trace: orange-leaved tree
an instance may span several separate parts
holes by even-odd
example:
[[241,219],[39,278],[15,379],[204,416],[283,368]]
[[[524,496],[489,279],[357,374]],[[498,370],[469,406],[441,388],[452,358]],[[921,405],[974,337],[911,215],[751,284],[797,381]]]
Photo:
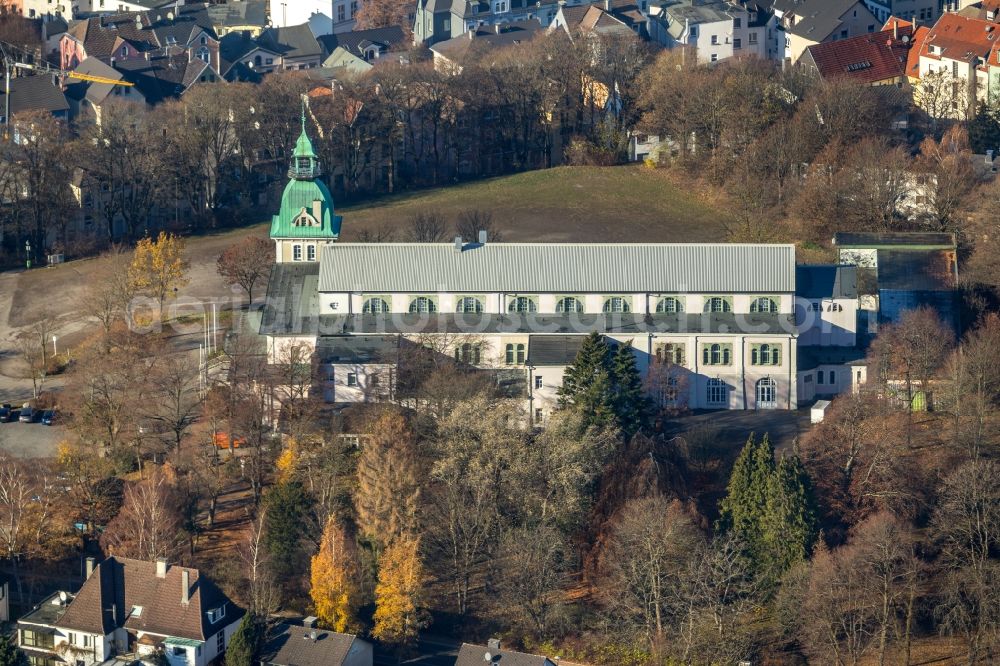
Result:
[[360,592],[357,582],[358,575],[357,558],[353,542],[342,523],[332,515],[325,525],[318,553],[313,556],[311,563],[311,587],[310,592],[316,616],[326,627],[338,632],[344,632],[355,626],[355,613],[360,604]]
[[393,541],[384,551],[379,560],[378,582],[375,589],[374,637],[387,643],[402,645],[410,643],[416,638],[419,630],[426,625],[426,615],[421,608],[425,577],[419,551],[419,539],[410,535],[404,535]]

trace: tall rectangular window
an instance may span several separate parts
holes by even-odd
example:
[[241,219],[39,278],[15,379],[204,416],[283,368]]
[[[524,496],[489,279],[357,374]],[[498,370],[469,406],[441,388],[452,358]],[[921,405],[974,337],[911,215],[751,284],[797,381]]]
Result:
[[298,244],[293,245],[293,261],[302,261],[302,246]]
[[311,262],[316,261],[316,245],[307,245],[307,260]]

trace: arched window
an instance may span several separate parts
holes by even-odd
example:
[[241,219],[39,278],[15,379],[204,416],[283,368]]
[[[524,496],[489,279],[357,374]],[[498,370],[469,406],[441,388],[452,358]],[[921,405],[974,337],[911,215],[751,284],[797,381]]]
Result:
[[729,301],[722,297],[712,297],[707,299],[705,304],[704,311],[713,313],[722,312],[731,312],[732,307]]
[[627,299],[622,297],[613,297],[608,299],[604,302],[603,311],[607,313],[626,313],[630,311],[630,307]]
[[198,58],[202,60],[206,63],[210,62],[209,61],[209,52],[207,48],[201,47],[198,52]]
[[435,302],[430,298],[421,296],[415,298],[410,302],[409,309],[409,313],[433,313],[437,311],[437,307]]
[[456,303],[456,313],[483,313],[483,304],[481,300],[475,297],[468,296],[459,298]]
[[385,313],[389,312],[389,306],[386,300],[377,297],[373,297],[364,301],[362,310],[364,314],[372,314]]
[[524,296],[520,296],[512,299],[508,305],[508,311],[514,313],[522,313],[537,312],[537,303],[532,298]]
[[683,306],[679,299],[675,297],[666,297],[661,299],[657,302],[656,309],[656,313],[683,313]]
[[728,387],[721,379],[715,378],[708,379],[706,400],[709,405],[728,405]]
[[776,385],[775,381],[771,377],[766,377],[756,381],[756,404],[757,408],[772,409],[777,406]]
[[843,309],[842,304],[832,303],[827,307],[827,311],[832,312],[841,312]]
[[574,297],[564,297],[557,302],[556,307],[556,313],[584,313],[584,308],[582,302],[578,299]]
[[732,350],[730,344],[724,344],[715,343],[711,344],[707,344],[702,347],[702,361],[704,365],[730,365],[732,358]]
[[505,361],[506,365],[524,364],[526,357],[526,346],[522,343],[515,344],[511,343],[507,343],[505,349]]
[[479,344],[465,343],[455,347],[455,360],[459,362],[474,365],[479,365],[482,351]]
[[759,297],[751,303],[750,311],[753,313],[776,313],[778,310],[777,302],[773,299],[769,297]]

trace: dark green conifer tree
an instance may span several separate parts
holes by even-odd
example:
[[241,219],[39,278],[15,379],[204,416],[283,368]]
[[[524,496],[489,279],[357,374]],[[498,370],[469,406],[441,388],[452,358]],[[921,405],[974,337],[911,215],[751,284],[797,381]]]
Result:
[[253,613],[247,612],[243,617],[237,629],[233,634],[225,653],[225,660],[226,666],[253,666],[256,662],[256,657],[260,647],[263,633],[261,623]]
[[615,385],[615,409],[619,427],[627,438],[633,435],[645,425],[649,412],[649,401],[643,389],[642,378],[637,366],[631,343],[629,342],[618,346],[612,357],[611,364],[612,379]]
[[765,508],[761,526],[761,562],[774,582],[795,563],[806,559],[811,552],[818,534],[816,507],[810,478],[797,456],[781,458],[769,481]]
[[29,666],[29,661],[25,653],[17,647],[11,637],[5,634],[0,634],[0,666]]
[[775,468],[774,463],[773,448],[766,434],[758,441],[752,433],[734,465],[727,488],[727,494],[720,504],[720,519],[717,527],[721,532],[734,531],[747,545],[751,555],[756,556],[760,551],[762,522],[767,500],[769,482]]

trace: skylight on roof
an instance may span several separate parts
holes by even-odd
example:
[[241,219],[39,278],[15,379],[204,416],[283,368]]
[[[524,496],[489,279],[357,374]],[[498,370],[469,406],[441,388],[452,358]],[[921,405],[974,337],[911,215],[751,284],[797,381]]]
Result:
[[847,66],[847,72],[854,72],[870,68],[872,66],[870,62],[866,60],[857,63],[853,63]]
[[133,606],[133,607],[130,613],[130,617],[135,617],[137,618],[141,616],[143,610],[143,606]]

